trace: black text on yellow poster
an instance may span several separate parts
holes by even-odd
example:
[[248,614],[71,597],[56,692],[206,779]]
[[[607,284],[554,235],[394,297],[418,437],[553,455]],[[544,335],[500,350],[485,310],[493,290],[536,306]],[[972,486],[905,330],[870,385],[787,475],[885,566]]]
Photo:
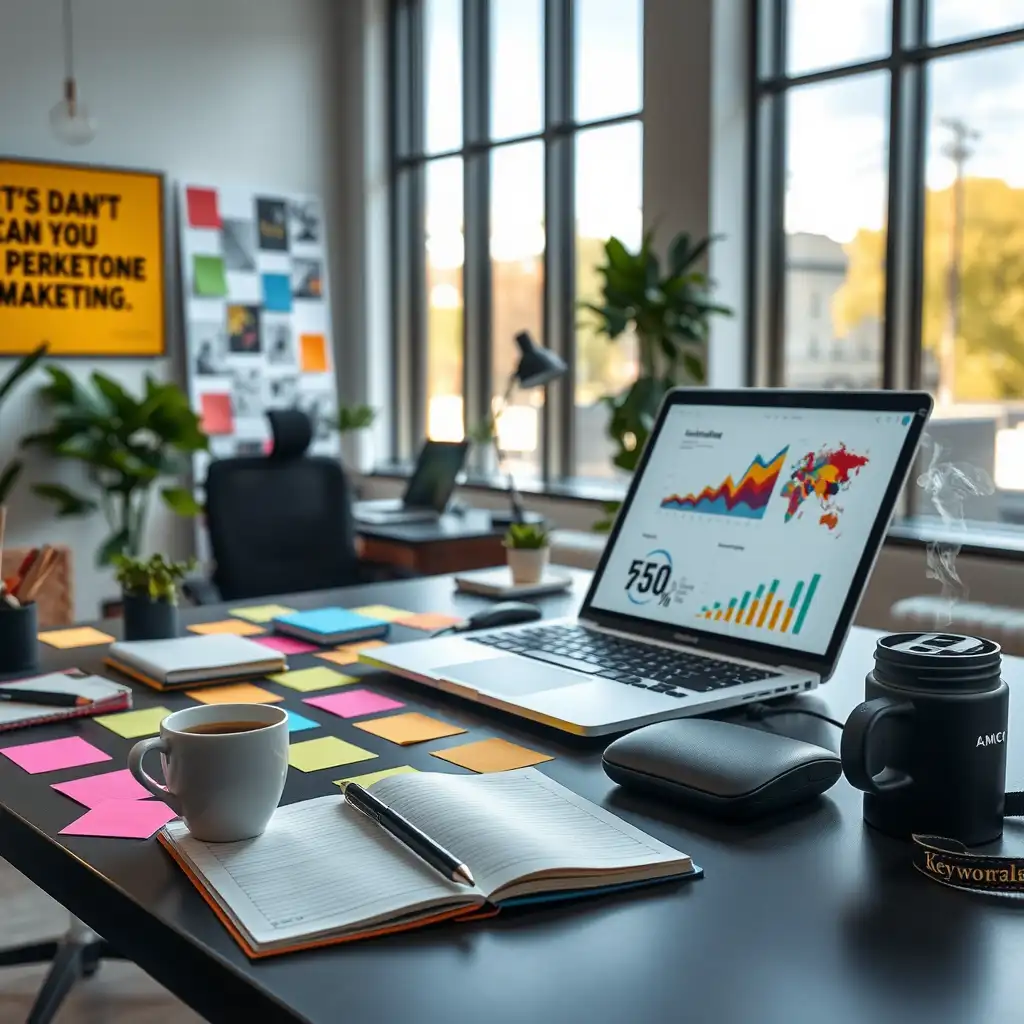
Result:
[[164,271],[162,234],[162,179],[158,174],[100,168],[0,159],[0,355],[23,354],[48,341],[51,355],[150,356],[164,353]]

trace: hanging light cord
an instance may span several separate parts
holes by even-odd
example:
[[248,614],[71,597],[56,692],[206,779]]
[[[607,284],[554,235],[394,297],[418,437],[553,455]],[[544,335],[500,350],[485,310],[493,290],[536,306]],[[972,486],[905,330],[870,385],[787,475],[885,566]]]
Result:
[[72,20],[71,0],[63,0],[64,53],[65,59],[65,81],[73,81],[74,77],[73,56],[73,43]]

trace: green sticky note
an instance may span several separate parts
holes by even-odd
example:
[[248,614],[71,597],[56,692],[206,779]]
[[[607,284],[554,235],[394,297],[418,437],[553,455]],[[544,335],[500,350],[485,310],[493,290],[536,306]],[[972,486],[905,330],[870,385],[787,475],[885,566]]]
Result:
[[407,765],[364,774],[334,781],[334,785],[343,786],[349,783],[356,783],[364,788],[381,779],[395,775],[419,772],[419,770]]
[[162,706],[151,708],[145,708],[132,711],[110,714],[96,717],[95,721],[106,728],[125,738],[130,739],[154,735],[159,732],[161,721],[171,713],[170,709]]
[[289,763],[295,768],[304,772],[311,772],[377,758],[376,754],[332,736],[292,744],[289,749]]
[[266,623],[277,617],[294,613],[296,609],[276,604],[263,605],[235,608],[229,610],[229,614],[256,623]]
[[359,681],[356,677],[345,675],[326,667],[314,667],[270,675],[271,680],[301,692],[309,692],[342,686]]
[[207,297],[225,297],[227,293],[227,285],[223,260],[220,256],[200,255],[193,255],[193,266],[194,293],[198,296]]

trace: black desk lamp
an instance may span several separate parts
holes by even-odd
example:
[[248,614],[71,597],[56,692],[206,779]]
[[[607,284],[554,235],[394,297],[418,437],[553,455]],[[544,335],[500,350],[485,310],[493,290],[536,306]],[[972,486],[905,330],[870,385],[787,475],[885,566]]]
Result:
[[[566,364],[556,353],[538,346],[527,331],[521,331],[514,337],[521,354],[518,365],[510,377],[500,404],[495,414],[492,438],[500,472],[505,460],[505,454],[500,445],[497,427],[499,420],[509,404],[514,391],[518,388],[527,389],[545,386],[565,374],[567,370]],[[506,526],[512,523],[543,522],[542,516],[524,511],[521,499],[516,487],[513,474],[509,470],[507,474],[510,513],[492,512],[492,523],[497,526]]]

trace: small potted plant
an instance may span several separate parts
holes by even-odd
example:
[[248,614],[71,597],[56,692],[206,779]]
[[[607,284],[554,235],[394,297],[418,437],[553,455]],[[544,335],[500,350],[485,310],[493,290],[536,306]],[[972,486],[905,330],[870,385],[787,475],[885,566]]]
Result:
[[147,561],[124,555],[114,555],[117,582],[121,585],[123,593],[124,640],[142,640],[172,638],[179,635],[177,604],[178,600],[178,584],[194,566],[194,561],[168,563],[161,554],[154,554]]
[[512,524],[506,534],[503,542],[507,552],[507,560],[511,571],[514,585],[536,584],[541,580],[548,564],[550,551],[549,542],[549,533],[543,526],[535,524]]

